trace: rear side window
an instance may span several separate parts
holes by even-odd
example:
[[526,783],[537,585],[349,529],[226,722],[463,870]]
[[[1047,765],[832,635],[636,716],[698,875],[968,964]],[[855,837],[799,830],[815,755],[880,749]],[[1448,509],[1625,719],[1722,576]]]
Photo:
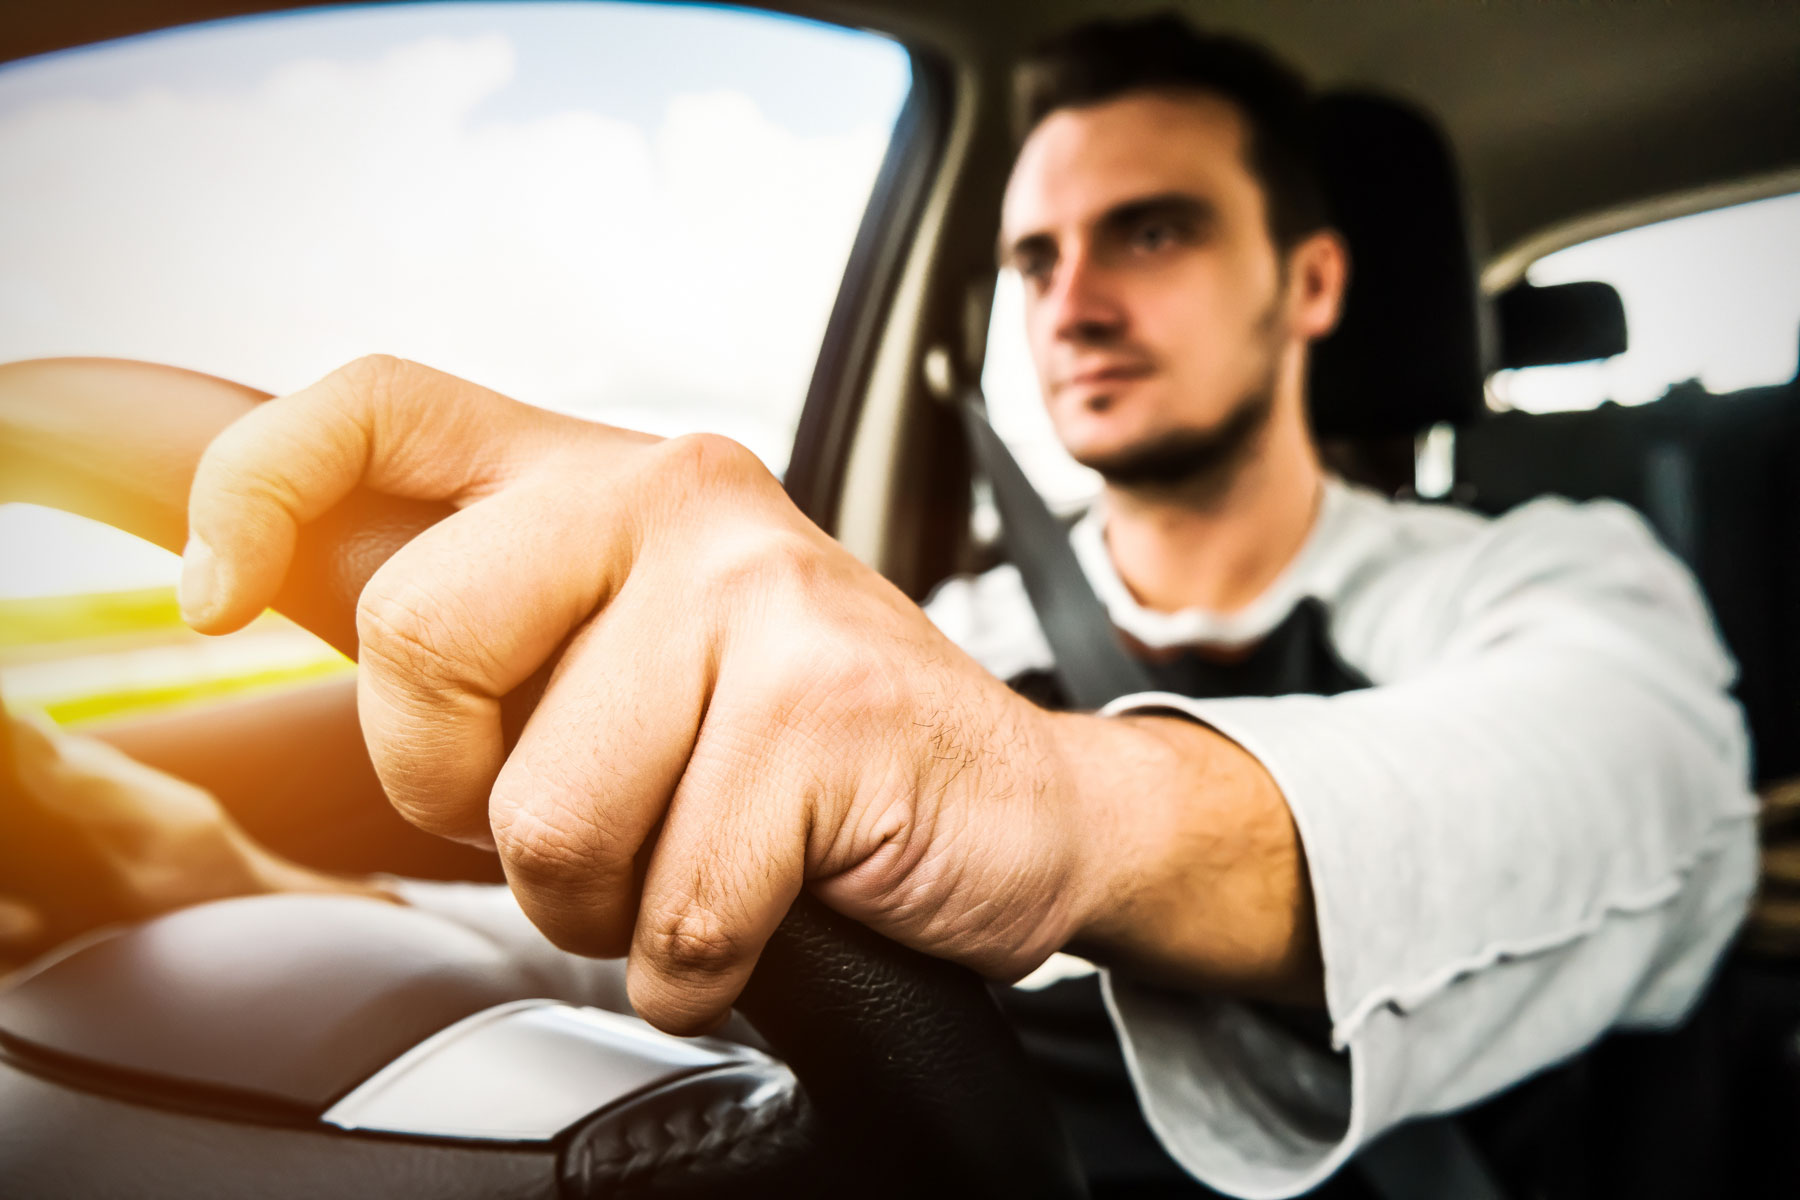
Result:
[[1496,406],[1538,412],[1587,409],[1609,400],[1628,405],[1653,401],[1675,383],[1697,379],[1709,392],[1724,393],[1793,379],[1800,350],[1800,194],[1792,194],[1665,221],[1586,242],[1545,256],[1530,267],[1526,277],[1536,286],[1597,279],[1619,290],[1626,314],[1628,350],[1608,360],[1498,372],[1491,382],[1491,395]]
[[[344,8],[192,26],[0,67],[0,361],[70,354],[140,358],[192,368],[283,394],[371,351],[411,357],[544,407],[666,434],[708,429],[734,436],[782,471],[848,253],[911,78],[906,50],[879,36],[785,17],[712,7],[617,3],[452,4]],[[0,696],[69,719],[115,715],[138,706],[339,669],[322,647],[276,622],[258,648],[161,653],[189,641],[173,620],[174,556],[63,515],[12,504],[0,514]]]

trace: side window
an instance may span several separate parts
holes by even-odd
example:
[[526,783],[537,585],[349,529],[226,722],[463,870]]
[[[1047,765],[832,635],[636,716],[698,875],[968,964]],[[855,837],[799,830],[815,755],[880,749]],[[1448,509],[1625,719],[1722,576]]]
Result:
[[[734,436],[782,471],[853,238],[911,78],[905,49],[875,35],[790,18],[711,7],[623,3],[425,4],[340,8],[190,27],[0,66],[0,361],[66,355],[147,358],[230,378],[281,394],[369,351],[412,357],[544,407],[666,434],[710,429]],[[91,719],[347,669],[323,644],[272,616],[233,638],[205,642],[185,633],[174,615],[175,558],[115,532],[46,509],[0,507],[0,697],[69,720]]]
[[[1025,333],[1022,283],[1014,270],[1002,270],[999,274],[991,316],[982,380],[990,420],[1024,471],[1055,512],[1070,514],[1085,508],[1100,492],[1099,475],[1074,461],[1063,448],[1047,415]],[[974,516],[977,535],[990,538],[999,526],[984,497],[978,493]]]
[[1629,349],[1609,360],[1499,372],[1490,383],[1496,406],[1538,412],[1592,408],[1608,400],[1627,405],[1653,401],[1675,383],[1693,379],[1715,394],[1793,379],[1800,350],[1800,193],[1678,218],[1592,240],[1549,254],[1531,265],[1526,277],[1537,286],[1596,279],[1616,287],[1625,308]]

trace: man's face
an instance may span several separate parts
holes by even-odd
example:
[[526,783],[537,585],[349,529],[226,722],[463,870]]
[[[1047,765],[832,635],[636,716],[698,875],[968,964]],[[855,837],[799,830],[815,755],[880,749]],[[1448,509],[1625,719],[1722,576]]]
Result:
[[1286,275],[1269,233],[1263,192],[1245,162],[1244,123],[1230,102],[1199,92],[1137,92],[1094,106],[1054,111],[1031,133],[1013,170],[1003,209],[1002,256],[1023,278],[1028,338],[1050,416],[1063,443],[1077,460],[1106,472],[1184,441],[1203,450],[1208,439],[1258,424],[1269,399],[1281,350],[1295,335],[1285,303]]

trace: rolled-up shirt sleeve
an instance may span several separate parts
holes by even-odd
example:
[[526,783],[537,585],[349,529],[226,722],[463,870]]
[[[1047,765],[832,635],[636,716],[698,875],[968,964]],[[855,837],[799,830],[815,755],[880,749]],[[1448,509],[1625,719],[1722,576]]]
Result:
[[1293,1037],[1243,1003],[1173,993],[1109,974],[1107,998],[1149,1121],[1175,1158],[1214,1188],[1245,1197],[1292,1196],[1313,1186],[1397,1122],[1464,1107],[1583,1049],[1612,1027],[1672,1027],[1690,1010],[1742,916],[1755,880],[1754,808],[1742,714],[1729,694],[1732,670],[1693,582],[1632,514],[1616,507],[1543,502],[1391,570],[1341,615],[1345,641],[1376,686],[1332,697],[1198,700],[1162,693],[1123,697],[1106,712],[1180,711],[1222,732],[1262,761],[1284,793],[1303,846],[1316,908],[1332,1036],[1330,1050]]

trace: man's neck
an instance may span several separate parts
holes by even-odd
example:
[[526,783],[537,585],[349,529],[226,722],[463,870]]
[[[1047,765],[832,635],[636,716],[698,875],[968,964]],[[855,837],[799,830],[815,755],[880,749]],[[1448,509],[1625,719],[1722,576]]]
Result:
[[1305,423],[1300,403],[1278,404],[1263,439],[1223,486],[1202,497],[1107,489],[1103,498],[1107,549],[1120,576],[1139,603],[1152,610],[1169,612],[1195,607],[1221,613],[1233,612],[1255,601],[1298,554],[1313,527],[1322,493],[1323,472]]

